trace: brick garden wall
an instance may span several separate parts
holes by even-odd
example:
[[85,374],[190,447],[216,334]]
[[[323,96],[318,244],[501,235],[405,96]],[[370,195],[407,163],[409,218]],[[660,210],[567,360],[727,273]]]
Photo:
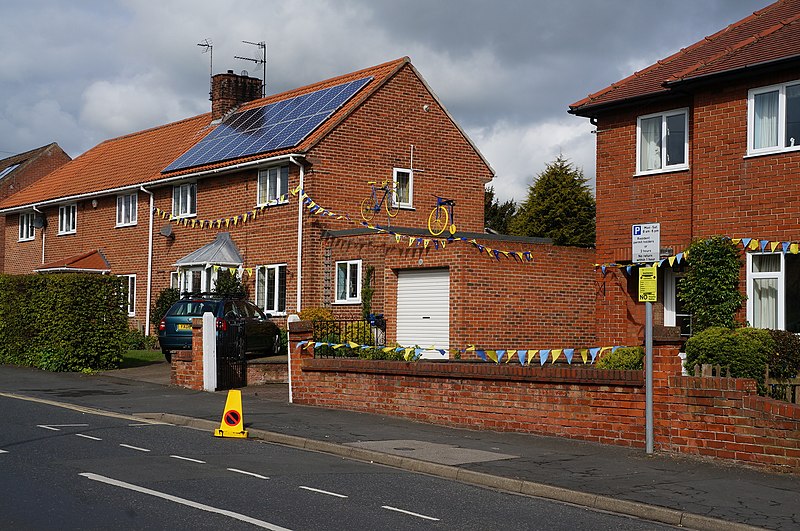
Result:
[[[308,349],[296,349],[297,342],[310,338],[310,323],[290,323],[290,341],[294,403],[391,415],[413,420],[460,427],[543,434],[639,448],[645,445],[645,391],[642,371],[602,371],[580,366],[523,366],[508,364],[441,362],[418,362],[414,363],[337,359],[314,359]],[[720,458],[800,472],[800,407],[757,396],[753,380],[681,377],[676,347],[658,347],[654,353],[654,434],[656,450]]]

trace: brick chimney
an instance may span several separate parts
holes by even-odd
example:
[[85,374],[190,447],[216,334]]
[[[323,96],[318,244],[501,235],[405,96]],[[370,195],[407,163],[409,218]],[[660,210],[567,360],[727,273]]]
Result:
[[244,103],[260,98],[261,94],[262,84],[260,79],[242,75],[235,74],[231,69],[226,73],[213,75],[211,84],[212,120],[216,120],[220,119],[228,112]]

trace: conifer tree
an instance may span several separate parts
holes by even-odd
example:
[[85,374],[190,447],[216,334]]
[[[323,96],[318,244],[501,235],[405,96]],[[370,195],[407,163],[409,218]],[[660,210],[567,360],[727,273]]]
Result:
[[555,161],[546,165],[545,169],[529,187],[527,199],[521,204],[517,213],[510,224],[510,233],[516,235],[551,238],[555,244],[584,246],[595,245],[595,219],[596,203],[582,171],[576,168],[560,154]]
[[495,196],[494,188],[490,186],[485,191],[485,227],[501,234],[509,234],[509,224],[516,211],[516,205],[513,200],[509,200],[501,204]]

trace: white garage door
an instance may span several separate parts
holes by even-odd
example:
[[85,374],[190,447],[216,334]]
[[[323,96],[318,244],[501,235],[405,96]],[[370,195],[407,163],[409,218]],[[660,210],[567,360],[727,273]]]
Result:
[[[404,270],[398,273],[397,304],[397,343],[406,346],[418,345],[423,348],[433,346],[443,349],[449,349],[449,312],[450,306],[449,269]],[[426,358],[442,358],[441,353],[429,351],[422,355]]]

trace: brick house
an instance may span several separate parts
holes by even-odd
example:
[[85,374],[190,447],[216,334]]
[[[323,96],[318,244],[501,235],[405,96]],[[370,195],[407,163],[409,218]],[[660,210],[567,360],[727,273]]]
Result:
[[[127,276],[131,294],[128,309],[132,325],[147,330],[153,299],[170,285],[186,291],[211,291],[221,269],[239,273],[252,299],[283,326],[286,316],[307,307],[327,306],[341,317],[361,316],[361,291],[367,270],[374,273],[372,311],[388,316],[390,339],[431,343],[443,348],[477,334],[495,342],[500,319],[515,341],[551,338],[569,327],[548,317],[530,319],[551,306],[557,319],[578,317],[582,324],[570,333],[581,347],[593,344],[592,250],[576,249],[559,252],[547,241],[485,235],[483,228],[484,185],[494,176],[491,167],[446,110],[407,57],[262,99],[260,80],[228,72],[212,76],[212,112],[105,141],[25,190],[0,203],[0,213],[7,215],[5,268],[7,272],[92,271]],[[386,199],[398,205],[399,213],[390,220],[382,210],[370,223],[361,223],[360,202],[371,195],[370,181],[393,183],[397,194]],[[430,236],[426,223],[436,196],[456,199],[457,232],[449,240]],[[579,305],[557,300],[562,290],[584,294]],[[563,271],[564,284],[548,284],[544,272]],[[520,304],[519,293],[528,293],[535,310]],[[44,229],[30,226],[35,214],[45,218]],[[536,279],[539,290],[527,288]]]
[[677,258],[693,239],[723,234],[748,250],[741,272],[741,290],[749,298],[739,317],[755,326],[800,331],[800,259],[795,244],[800,236],[800,90],[800,1],[784,0],[775,3],[680,51],[571,105],[569,113],[589,118],[597,128],[597,261],[604,266],[598,276],[597,336],[601,339],[623,343],[641,342],[645,305],[636,302],[636,282],[626,274],[624,265],[632,263],[631,232],[633,224],[660,222],[661,265],[655,323],[688,335],[690,319],[676,296],[676,282],[685,267]]
[[[13,194],[25,188],[72,159],[60,147],[57,143],[53,143],[0,160],[0,201],[4,200]],[[3,270],[5,245],[1,245],[0,250],[0,274]],[[4,217],[0,226],[5,224]]]

